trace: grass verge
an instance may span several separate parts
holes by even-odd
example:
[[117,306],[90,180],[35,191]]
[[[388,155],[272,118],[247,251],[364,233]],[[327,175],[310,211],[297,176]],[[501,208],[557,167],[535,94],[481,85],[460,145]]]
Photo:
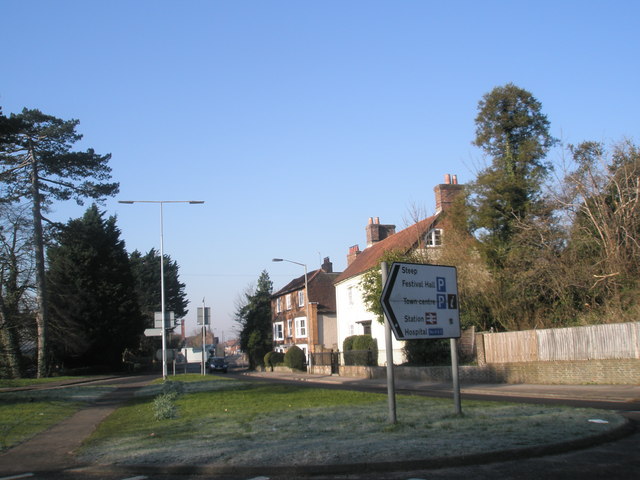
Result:
[[623,423],[623,418],[611,412],[598,410],[492,402],[464,401],[462,416],[453,415],[453,401],[415,396],[397,396],[398,424],[388,424],[387,395],[287,385],[265,385],[211,377],[196,379],[184,377],[183,392],[175,400],[177,417],[158,421],[154,419],[153,399],[163,391],[160,383],[139,391],[138,397],[108,418],[82,448],[80,454],[82,460],[103,463],[148,464],[290,465],[337,464],[424,459],[534,446],[576,439],[604,432]]
[[113,387],[78,386],[61,389],[43,389],[0,393],[0,451],[5,450],[22,442],[66,418],[111,389]]

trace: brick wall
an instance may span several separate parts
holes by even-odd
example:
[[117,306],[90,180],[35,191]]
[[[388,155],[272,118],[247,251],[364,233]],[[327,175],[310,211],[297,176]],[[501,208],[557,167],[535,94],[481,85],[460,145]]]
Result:
[[[459,366],[459,378],[461,383],[515,383],[538,384],[617,384],[640,385],[640,360],[636,359],[567,361],[557,362],[530,362],[477,366]],[[427,382],[451,382],[451,367],[417,367],[397,366],[394,371],[395,379],[400,380],[411,380]],[[340,366],[340,376],[366,378],[386,378],[386,367]],[[326,372],[315,371],[315,367],[311,367],[310,373],[327,374]]]

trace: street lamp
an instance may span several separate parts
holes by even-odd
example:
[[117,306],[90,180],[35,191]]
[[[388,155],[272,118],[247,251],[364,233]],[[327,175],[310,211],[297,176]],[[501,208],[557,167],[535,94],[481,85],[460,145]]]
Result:
[[[307,269],[307,265],[302,263],[281,258],[273,258],[272,261],[275,262],[287,262],[302,266],[304,267],[305,291],[305,297],[307,324],[306,328],[309,333],[311,330],[311,321],[309,311],[309,306],[310,302],[308,292],[308,284]],[[309,344],[309,360],[311,366],[311,344]]]
[[178,203],[199,204],[203,204],[205,201],[160,200],[121,200],[117,203],[125,204],[144,203],[160,204],[160,256],[161,288],[161,309],[162,325],[161,329],[162,347],[162,371],[163,379],[166,379],[167,375],[166,341],[165,306],[164,263],[163,232],[163,205],[166,203]]

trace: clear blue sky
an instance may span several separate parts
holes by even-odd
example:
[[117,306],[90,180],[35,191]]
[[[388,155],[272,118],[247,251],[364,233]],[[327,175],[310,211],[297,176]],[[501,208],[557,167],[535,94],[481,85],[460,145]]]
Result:
[[[366,219],[373,216],[404,229],[414,205],[431,215],[434,209],[433,187],[448,173],[457,174],[461,184],[473,180],[484,160],[480,151],[471,145],[478,100],[493,87],[511,82],[534,93],[549,118],[553,135],[570,144],[589,139],[610,142],[628,137],[638,142],[640,57],[640,1],[332,1],[174,1],[0,0],[0,104],[6,114],[33,107],[64,119],[78,118],[84,139],[79,148],[94,147],[98,153],[112,153],[113,178],[120,182],[121,193],[103,206],[109,215],[116,215],[128,251],[159,248],[159,207],[155,205],[118,205],[117,200],[205,200],[205,205],[166,205],[164,209],[164,251],[178,262],[190,303],[189,330],[195,327],[195,311],[204,297],[212,309],[215,332],[229,339],[237,325],[233,319],[237,298],[266,268],[277,289],[304,272],[298,265],[271,262],[272,257],[284,257],[318,269],[322,258],[329,255],[337,272],[345,269],[347,248],[357,243],[364,249]],[[52,217],[63,221],[80,216],[86,207],[58,204]],[[549,159],[560,160],[560,150]]]

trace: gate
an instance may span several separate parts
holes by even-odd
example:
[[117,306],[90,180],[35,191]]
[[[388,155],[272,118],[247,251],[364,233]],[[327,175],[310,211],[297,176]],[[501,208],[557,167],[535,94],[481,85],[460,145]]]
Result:
[[324,366],[330,366],[332,374],[339,374],[340,353],[337,351],[327,351],[325,352],[321,352],[313,353],[312,356],[313,365]]

